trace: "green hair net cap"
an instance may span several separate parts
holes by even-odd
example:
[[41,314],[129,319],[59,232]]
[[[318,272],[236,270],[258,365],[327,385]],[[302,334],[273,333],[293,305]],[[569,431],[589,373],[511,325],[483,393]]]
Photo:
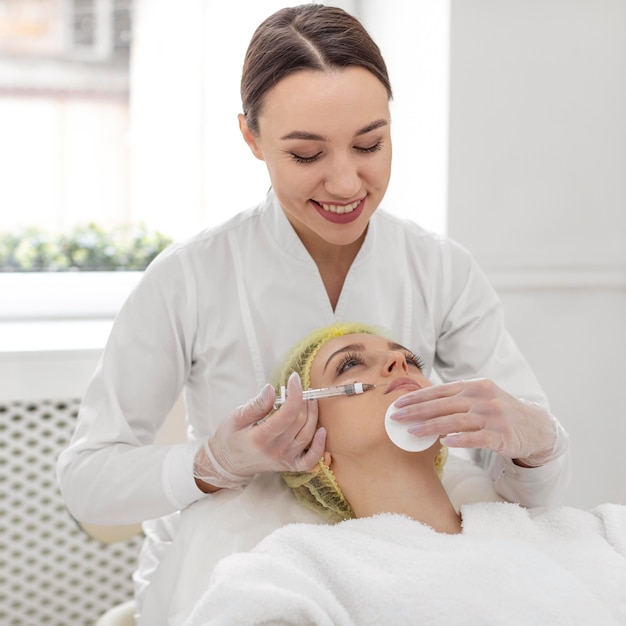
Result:
[[319,515],[327,522],[334,523],[355,517],[354,511],[344,496],[331,469],[321,459],[316,466],[309,472],[284,472],[281,477],[292,490],[298,502]]

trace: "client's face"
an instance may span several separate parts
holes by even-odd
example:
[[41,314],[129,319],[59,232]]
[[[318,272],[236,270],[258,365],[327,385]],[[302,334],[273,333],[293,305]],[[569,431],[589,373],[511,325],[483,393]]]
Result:
[[432,385],[422,372],[421,360],[407,349],[380,336],[367,334],[350,334],[330,340],[321,347],[311,365],[310,384],[313,389],[357,382],[375,384],[376,388],[360,395],[332,397],[318,400],[319,410],[319,423],[327,429],[327,449],[332,453],[351,451],[360,455],[369,448],[378,448],[381,444],[393,446],[387,437],[384,427],[384,416],[389,405],[402,395]]

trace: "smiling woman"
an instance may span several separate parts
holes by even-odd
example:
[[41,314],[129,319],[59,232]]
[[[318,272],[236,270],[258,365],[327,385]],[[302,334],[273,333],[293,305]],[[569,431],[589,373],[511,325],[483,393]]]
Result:
[[331,71],[313,70],[300,71],[283,78],[265,97],[264,106],[258,116],[258,131],[253,132],[245,114],[239,116],[242,133],[255,156],[266,163],[274,191],[286,215],[309,254],[320,260],[318,266],[333,307],[336,306],[343,283],[337,280],[337,267],[349,268],[361,246],[370,218],[381,202],[389,183],[391,159],[391,143],[389,119],[389,91],[373,73],[362,67],[335,68]]
[[[158,553],[173,529],[163,518],[206,498],[213,509],[203,524],[217,556],[243,547],[274,525],[292,520],[293,509],[286,501],[269,511],[252,485],[267,484],[273,497],[282,498],[280,472],[310,470],[324,452],[326,430],[318,425],[316,405],[302,400],[298,377],[289,377],[285,403],[270,417],[276,394],[267,381],[288,345],[325,321],[356,319],[389,327],[404,345],[415,346],[425,361],[420,375],[411,356],[387,344],[381,350],[400,357],[413,374],[387,395],[376,389],[357,397],[361,400],[386,402],[436,369],[442,381],[479,377],[459,391],[457,383],[419,389],[401,396],[410,400],[398,414],[399,420],[424,422],[429,430],[460,433],[453,445],[487,448],[500,489],[516,500],[550,502],[560,497],[567,474],[567,446],[547,408],[545,396],[505,328],[499,299],[469,253],[463,247],[383,210],[381,203],[391,174],[390,95],[384,58],[361,23],[346,12],[322,4],[304,4],[279,10],[259,24],[245,59],[242,85],[269,69],[275,80],[266,86],[256,120],[245,99],[239,121],[245,146],[265,164],[272,187],[254,208],[242,211],[225,223],[172,245],[152,262],[115,319],[102,359],[83,398],[74,437],[57,462],[59,481],[69,509],[82,522],[121,524],[150,519],[145,565],[159,563]],[[185,398],[190,441],[180,445],[156,446],[154,436],[182,391]],[[140,599],[143,621],[151,626],[164,620],[168,592],[148,582],[146,569],[137,576],[145,593]],[[233,520],[242,526],[232,534]],[[293,61],[284,72],[285,57]],[[337,449],[339,471],[343,454]],[[412,193],[403,202],[416,202]]]

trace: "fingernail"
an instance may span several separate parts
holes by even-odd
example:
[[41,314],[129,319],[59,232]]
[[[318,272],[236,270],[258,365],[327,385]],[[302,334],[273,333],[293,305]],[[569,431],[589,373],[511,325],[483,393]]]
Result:
[[274,387],[268,383],[264,387],[261,391],[260,395],[263,402],[267,404],[270,400],[273,402],[276,396]]
[[390,419],[395,420],[402,420],[405,416],[409,415],[408,414],[399,410],[393,412],[389,415]]
[[446,446],[453,447],[459,444],[461,437],[457,434],[450,434],[440,439],[441,444]]
[[300,387],[301,385],[301,381],[298,372],[293,371],[289,377],[288,383],[294,384],[291,382],[295,379],[297,379],[298,382],[297,383]]

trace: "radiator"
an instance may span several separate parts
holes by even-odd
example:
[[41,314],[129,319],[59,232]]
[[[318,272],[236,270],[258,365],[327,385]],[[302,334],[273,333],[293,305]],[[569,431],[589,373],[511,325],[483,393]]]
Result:
[[89,537],[78,527],[65,508],[56,483],[55,466],[56,457],[67,444],[74,428],[79,400],[0,403],[0,623],[4,626],[93,626],[100,615],[113,606],[132,598],[133,587],[131,578],[142,540],[139,535],[123,542],[103,544]]

